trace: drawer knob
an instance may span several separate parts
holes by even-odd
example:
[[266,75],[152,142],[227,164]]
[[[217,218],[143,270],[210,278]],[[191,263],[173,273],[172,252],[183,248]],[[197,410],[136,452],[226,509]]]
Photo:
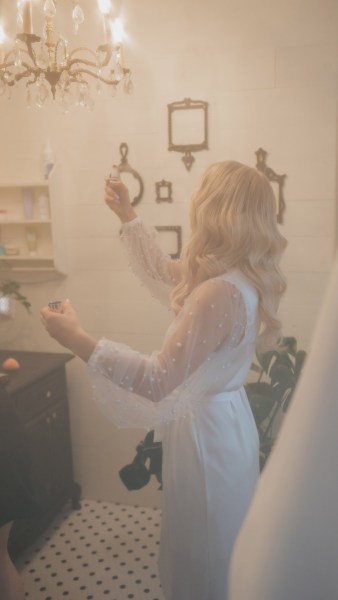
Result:
[[49,389],[46,393],[46,397],[49,398],[51,398],[52,394],[52,393]]

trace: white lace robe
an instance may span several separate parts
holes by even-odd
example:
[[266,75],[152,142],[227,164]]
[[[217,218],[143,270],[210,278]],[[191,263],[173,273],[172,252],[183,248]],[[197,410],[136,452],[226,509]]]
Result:
[[[243,338],[247,317],[244,301],[238,286],[238,276],[234,273],[225,280],[222,276],[213,278],[202,283],[193,291],[167,331],[161,350],[149,355],[142,354],[125,345],[105,339],[100,340],[89,361],[89,366],[93,383],[94,395],[107,415],[120,427],[137,427],[152,428],[182,416],[194,408],[206,393],[211,393],[240,386],[242,377],[237,365],[232,368],[229,354]],[[172,262],[169,256],[163,253],[158,243],[156,230],[145,226],[142,219],[138,218],[122,226],[122,238],[127,251],[132,270],[160,301],[168,304],[170,291],[173,284],[169,268]],[[247,353],[250,361],[252,345]],[[248,317],[252,320],[255,314]]]
[[[257,293],[239,272],[232,272],[203,282],[193,290],[167,331],[161,349],[149,356],[136,352],[127,346],[103,339],[99,341],[89,361],[95,396],[106,414],[119,426],[155,427],[162,426],[163,456],[162,475],[163,481],[162,518],[159,566],[162,589],[166,600],[227,600],[227,572],[233,545],[253,494],[259,473],[258,435],[243,385],[251,363],[257,331]],[[156,231],[146,227],[139,218],[123,227],[123,240],[129,255],[131,267],[153,294],[167,302],[172,284],[171,274],[175,266],[161,250],[156,240]]]

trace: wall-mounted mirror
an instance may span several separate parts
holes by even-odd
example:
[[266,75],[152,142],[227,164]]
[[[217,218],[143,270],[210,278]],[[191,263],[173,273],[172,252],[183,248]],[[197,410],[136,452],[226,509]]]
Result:
[[203,150],[208,149],[208,102],[186,98],[182,101],[178,101],[168,104],[168,121],[169,151],[175,151],[183,153],[182,160],[188,170],[190,170],[195,159],[192,153]]
[[143,195],[144,187],[143,181],[141,177],[137,171],[131,167],[131,166],[128,162],[127,158],[129,150],[127,143],[122,143],[120,146],[121,163],[117,166],[120,173],[124,173],[132,175],[132,179],[136,180],[137,190],[134,196],[132,190],[136,181],[128,182],[127,185],[130,190],[130,194],[132,198],[133,198],[131,202],[132,206],[136,206],[141,200]]

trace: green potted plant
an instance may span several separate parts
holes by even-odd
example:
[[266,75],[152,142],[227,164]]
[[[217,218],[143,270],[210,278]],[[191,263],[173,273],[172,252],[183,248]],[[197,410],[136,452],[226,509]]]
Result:
[[121,468],[119,475],[123,483],[127,488],[129,490],[137,490],[148,484],[153,474],[160,485],[160,489],[162,489],[162,446],[161,442],[154,442],[154,430],[150,430],[146,435],[144,439],[136,446],[136,455],[133,462]]
[[256,423],[260,439],[260,461],[261,469],[264,467],[275,441],[278,431],[278,427],[289,406],[306,357],[306,352],[297,348],[297,341],[295,337],[282,337],[276,349],[262,353],[256,353],[257,362],[252,363],[251,370],[257,374],[257,381],[246,383],[245,387]]
[[[3,308],[5,308],[6,304],[9,308],[9,299],[13,298],[22,304],[28,312],[30,310],[31,304],[28,300],[27,297],[20,293],[20,285],[17,281],[11,280],[2,280],[0,283],[0,307],[1,305],[1,300],[3,300]],[[3,309],[2,313],[6,312]]]
[[[260,468],[264,467],[277,437],[278,427],[283,416],[287,411],[306,357],[306,352],[297,348],[297,341],[295,337],[283,337],[279,341],[276,349],[262,353],[256,353],[257,362],[252,363],[251,371],[257,374],[257,380],[246,383],[245,387],[256,423],[260,440]],[[154,431],[150,431],[136,447],[136,455],[132,463],[122,468],[119,473],[121,479],[128,490],[137,490],[148,484],[153,474],[157,480],[162,485],[162,442],[154,442]]]

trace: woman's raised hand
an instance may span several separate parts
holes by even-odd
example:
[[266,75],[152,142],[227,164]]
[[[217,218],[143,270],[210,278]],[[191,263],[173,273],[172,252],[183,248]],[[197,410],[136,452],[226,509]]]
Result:
[[122,223],[133,220],[137,215],[132,206],[130,200],[128,188],[125,185],[119,178],[110,176],[106,178],[105,193],[105,202],[109,207],[120,219]]

